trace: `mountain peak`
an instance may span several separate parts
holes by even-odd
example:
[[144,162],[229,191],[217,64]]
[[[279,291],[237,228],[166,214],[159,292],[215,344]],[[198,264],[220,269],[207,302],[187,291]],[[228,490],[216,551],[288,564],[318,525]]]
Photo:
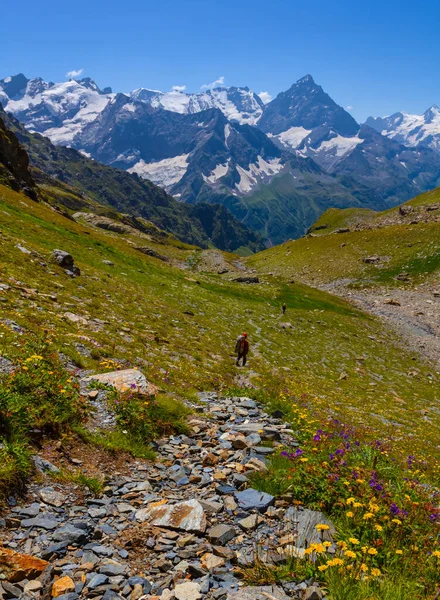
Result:
[[313,78],[310,74],[307,74],[296,82],[296,84],[315,84],[315,82]]
[[440,108],[435,104],[432,105],[432,106],[425,111],[423,115],[426,123],[431,123],[433,119],[440,117]]

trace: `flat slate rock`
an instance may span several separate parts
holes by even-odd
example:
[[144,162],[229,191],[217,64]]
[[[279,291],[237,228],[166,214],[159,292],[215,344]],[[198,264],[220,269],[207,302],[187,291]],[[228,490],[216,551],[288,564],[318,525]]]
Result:
[[240,508],[246,511],[257,510],[261,512],[265,512],[269,506],[271,506],[274,502],[275,498],[271,495],[264,492],[261,492],[252,488],[249,488],[243,491],[235,493],[235,497],[237,501]]

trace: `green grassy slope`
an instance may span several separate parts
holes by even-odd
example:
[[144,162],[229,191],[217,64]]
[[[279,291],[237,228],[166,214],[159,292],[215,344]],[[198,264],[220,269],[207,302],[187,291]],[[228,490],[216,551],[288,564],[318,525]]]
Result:
[[[248,264],[266,273],[271,272],[289,280],[293,279],[319,285],[343,280],[354,285],[361,286],[386,283],[396,285],[395,276],[406,272],[414,283],[436,277],[440,266],[440,209],[436,211],[436,205],[440,203],[440,188],[421,195],[401,206],[405,215],[399,214],[399,208],[378,213],[363,209],[327,210],[311,229],[313,235],[277,246],[250,258]],[[377,255],[381,260],[374,264],[365,263],[363,259]],[[350,231],[341,233],[336,231],[346,229]]]
[[[391,435],[400,444],[435,455],[440,417],[435,408],[438,401],[438,383],[428,367],[397,345],[395,339],[378,321],[355,310],[342,300],[303,285],[290,286],[280,279],[266,277],[260,285],[249,286],[225,280],[216,274],[190,272],[201,251],[180,245],[151,246],[188,269],[182,269],[136,251],[129,235],[113,234],[73,222],[49,208],[1,186],[2,242],[0,249],[0,282],[10,285],[10,289],[2,292],[2,354],[13,354],[17,338],[5,319],[13,320],[28,331],[49,332],[56,348],[82,366],[99,371],[103,360],[109,359],[140,367],[151,381],[167,391],[184,395],[195,389],[225,388],[233,384],[237,373],[231,356],[236,336],[243,328],[249,332],[252,351],[249,367],[256,373],[254,383],[271,393],[283,392],[301,398],[317,411],[346,418],[352,422],[374,427],[376,435]],[[70,251],[83,273],[73,280],[49,260],[54,247]],[[283,327],[280,306],[284,300],[289,304],[288,319],[293,327]],[[83,344],[92,351],[90,358],[79,356],[76,344]],[[72,313],[82,318],[75,324],[66,313]],[[30,250],[31,254],[22,253],[18,245]],[[422,421],[422,411],[427,411],[429,416]]]

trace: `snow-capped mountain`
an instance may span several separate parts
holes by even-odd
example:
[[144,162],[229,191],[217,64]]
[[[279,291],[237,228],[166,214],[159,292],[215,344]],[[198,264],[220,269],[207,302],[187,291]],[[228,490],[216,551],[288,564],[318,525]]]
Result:
[[179,89],[175,89],[166,93],[145,88],[139,88],[130,94],[131,98],[147,103],[154,107],[160,107],[170,111],[185,114],[191,114],[212,108],[219,108],[229,120],[244,124],[255,125],[263,114],[264,104],[259,96],[246,87],[217,87],[203,92],[191,94]]
[[440,153],[440,108],[434,104],[421,115],[398,112],[388,117],[368,117],[366,124],[382,134],[403,144],[414,147],[426,146]]
[[[402,140],[385,136],[368,126],[368,122],[361,127],[350,114],[333,100],[309,75],[298,81],[288,90],[279,94],[275,99],[266,106],[258,125],[279,146],[293,151],[298,155],[311,158],[330,173],[343,176],[348,175],[359,183],[364,185],[379,193],[389,204],[397,203],[437,185],[440,181],[440,163],[436,154],[429,148],[418,150],[402,145]],[[432,109],[426,119],[431,122],[431,128],[435,128],[437,121],[437,113]]]
[[294,151],[303,156],[309,156],[326,169],[334,167],[344,156],[362,142],[358,137],[359,126],[352,116],[334,101],[320,86],[316,84],[311,76],[307,75],[298,81],[288,90],[281,93],[265,107],[264,114],[257,125],[280,146]]
[[[275,242],[299,235],[328,207],[362,205],[378,209],[403,201],[440,183],[440,154],[429,147],[408,147],[366,125],[361,126],[308,75],[298,81],[267,104],[249,88],[219,87],[192,95],[177,87],[166,93],[144,88],[125,94],[114,94],[110,88],[100,89],[91,78],[54,83],[19,75],[0,80],[0,103],[29,129],[46,135],[55,144],[70,146],[97,160],[153,181],[181,200],[191,203],[203,202],[221,202],[237,216]],[[432,108],[423,118],[425,130],[437,127],[438,109]]]
[[46,134],[55,144],[71,145],[76,135],[89,125],[105,107],[112,97],[111,88],[100,89],[92,79],[86,78],[78,81],[73,79],[57,84],[45,82],[40,78],[29,80],[21,74],[14,77],[9,77],[0,81],[0,101],[6,111],[11,113],[28,128],[33,131]]

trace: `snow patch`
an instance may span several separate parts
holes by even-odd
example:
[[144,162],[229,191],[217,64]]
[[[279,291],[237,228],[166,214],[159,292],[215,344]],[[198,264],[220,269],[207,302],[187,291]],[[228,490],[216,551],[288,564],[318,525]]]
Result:
[[135,173],[141,177],[147,179],[160,186],[168,189],[180,181],[187,171],[189,153],[181,155],[155,162],[147,163],[142,159],[135,164],[132,168],[128,169],[128,173]]
[[203,178],[205,182],[213,184],[214,183],[219,179],[222,177],[227,174],[229,167],[229,162],[230,158],[225,164],[221,164],[217,165],[211,173],[207,176],[203,175]]
[[292,127],[289,129],[276,136],[270,136],[275,137],[280,141],[280,143],[284,146],[290,149],[294,149],[298,147],[306,136],[310,134],[312,130],[308,130],[301,126],[297,127]]
[[280,162],[280,158],[269,159],[267,161],[260,156],[258,156],[256,163],[249,164],[248,170],[247,170],[237,164],[236,169],[240,176],[240,182],[236,184],[236,188],[242,193],[248,193],[261,181],[265,181],[269,180],[283,169],[283,165]]

